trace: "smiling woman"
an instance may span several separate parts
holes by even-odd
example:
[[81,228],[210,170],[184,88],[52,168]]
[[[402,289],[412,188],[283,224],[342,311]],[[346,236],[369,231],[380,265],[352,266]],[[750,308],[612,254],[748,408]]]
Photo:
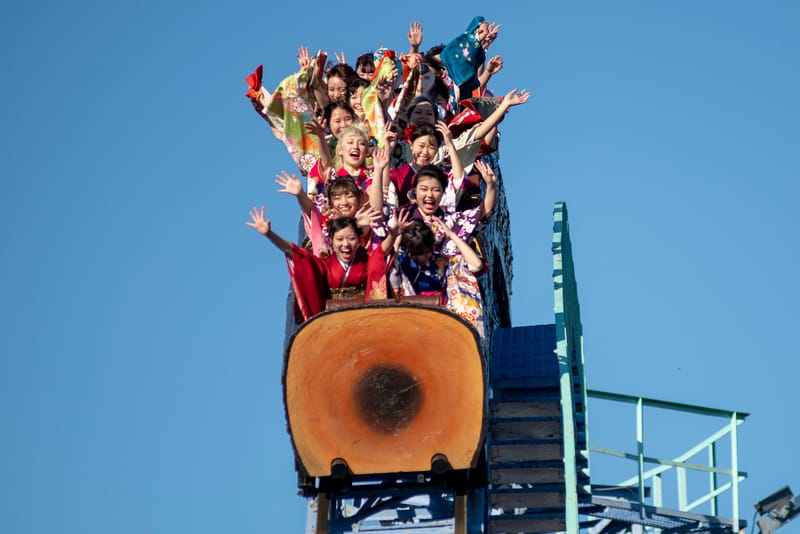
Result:
[[251,221],[246,223],[267,238],[285,254],[298,310],[304,321],[324,310],[328,299],[338,300],[359,297],[364,301],[387,298],[386,281],[387,270],[385,254],[393,246],[397,231],[390,232],[381,245],[368,253],[359,241],[360,230],[355,220],[347,217],[332,219],[328,224],[328,232],[331,237],[333,254],[322,258],[317,256],[310,250],[298,247],[272,231],[270,219],[265,219],[265,211],[263,205],[260,209],[253,207],[250,212]]

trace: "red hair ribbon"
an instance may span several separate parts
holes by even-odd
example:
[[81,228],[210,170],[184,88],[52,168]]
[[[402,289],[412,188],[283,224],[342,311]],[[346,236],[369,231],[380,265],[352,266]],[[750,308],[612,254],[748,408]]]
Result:
[[407,143],[410,142],[410,138],[416,129],[417,125],[412,123],[404,130],[404,138]]

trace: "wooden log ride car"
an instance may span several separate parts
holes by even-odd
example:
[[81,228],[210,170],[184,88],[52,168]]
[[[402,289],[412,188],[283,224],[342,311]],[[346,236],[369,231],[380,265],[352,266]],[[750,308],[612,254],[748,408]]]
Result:
[[485,420],[485,369],[477,333],[468,323],[443,308],[408,304],[380,304],[341,308],[324,312],[303,324],[288,343],[284,371],[284,398],[290,433],[296,454],[299,474],[314,477],[328,477],[343,469],[353,475],[436,471],[436,463],[458,470],[476,467],[481,450]]

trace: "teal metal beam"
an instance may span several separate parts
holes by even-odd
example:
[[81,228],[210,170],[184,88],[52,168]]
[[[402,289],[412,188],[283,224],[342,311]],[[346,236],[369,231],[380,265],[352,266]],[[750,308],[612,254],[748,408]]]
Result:
[[735,414],[737,421],[744,421],[750,414],[738,411],[733,411],[687,404],[629,395],[589,389],[587,392],[588,397],[593,398],[636,404],[641,400],[644,406],[671,410],[710,416],[715,416],[729,418]]
[[[735,412],[730,415],[731,447],[731,468],[734,472],[738,472],[738,444],[737,427],[739,423],[739,415]],[[733,531],[738,533],[740,529],[739,518],[739,510],[738,506],[739,500],[739,476],[734,476],[731,481],[732,483],[732,489],[731,494],[732,498],[733,522]]]
[[[554,307],[556,327],[556,354],[559,366],[559,377],[563,432],[563,452],[565,487],[565,517],[567,534],[578,534],[580,529],[579,514],[579,486],[578,457],[586,465],[584,473],[589,474],[587,442],[589,437],[580,436],[575,423],[579,417],[585,425],[587,400],[585,383],[582,329],[569,230],[567,209],[564,203],[559,202],[554,206],[553,253]],[[577,446],[581,437],[581,448]]]

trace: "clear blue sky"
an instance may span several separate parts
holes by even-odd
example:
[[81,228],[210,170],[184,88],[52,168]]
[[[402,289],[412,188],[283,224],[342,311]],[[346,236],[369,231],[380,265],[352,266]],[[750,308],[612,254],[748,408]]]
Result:
[[[408,21],[421,20],[425,47],[450,40],[478,13],[503,25],[493,49],[506,63],[491,85],[500,95],[515,87],[533,91],[532,101],[513,109],[502,126],[501,166],[510,200],[515,257],[512,314],[514,325],[553,323],[550,249],[553,202],[565,200],[569,209],[584,327],[588,383],[593,388],[743,411],[753,414],[740,429],[741,467],[751,475],[742,487],[741,514],[750,521],[753,503],[787,482],[800,492],[796,386],[800,373],[796,338],[800,292],[796,209],[800,178],[800,6],[787,2],[535,2],[523,4],[460,2],[457,9],[446,3],[387,4],[388,10],[310,1],[290,5],[276,18],[266,2],[11,2],[0,17],[2,83],[0,332],[0,532],[13,534],[301,532],[306,505],[295,493],[291,450],[283,415],[280,381],[287,276],[280,254],[244,224],[251,205],[265,203],[277,230],[291,236],[298,217],[293,199],[277,193],[273,175],[292,166],[287,153],[246,101],[244,77],[262,62],[268,88],[295,69],[297,46],[346,52],[348,60],[379,45],[405,50]],[[635,435],[598,422],[590,431],[632,443]],[[674,427],[658,446],[678,445],[685,428]],[[800,532],[794,523],[782,532]]]

